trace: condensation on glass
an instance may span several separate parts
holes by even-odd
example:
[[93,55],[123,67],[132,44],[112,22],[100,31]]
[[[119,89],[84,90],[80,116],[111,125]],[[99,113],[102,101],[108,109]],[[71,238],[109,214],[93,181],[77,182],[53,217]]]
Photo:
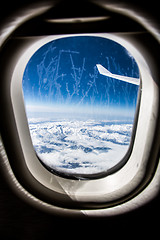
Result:
[[49,171],[73,177],[77,175],[82,176],[88,176],[106,172],[121,162],[127,153],[130,146],[136,109],[137,105],[140,80],[138,66],[133,57],[125,48],[115,41],[103,37],[93,36],[86,36],[73,36],[60,38],[50,41],[38,49],[32,56],[28,62],[24,72],[22,85],[26,112],[32,141],[35,151],[40,161]]

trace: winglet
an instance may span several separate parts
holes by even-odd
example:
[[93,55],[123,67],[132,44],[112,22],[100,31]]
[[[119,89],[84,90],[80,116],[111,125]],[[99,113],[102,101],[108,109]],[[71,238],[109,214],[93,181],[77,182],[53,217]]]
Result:
[[113,74],[110,72],[100,64],[96,64],[97,67],[100,74],[107,76],[111,76]]

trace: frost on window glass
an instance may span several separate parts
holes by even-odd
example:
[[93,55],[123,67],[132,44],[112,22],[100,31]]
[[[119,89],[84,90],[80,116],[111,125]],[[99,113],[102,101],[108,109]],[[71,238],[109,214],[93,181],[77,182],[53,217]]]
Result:
[[134,59],[128,51],[115,41],[105,38],[94,36],[73,36],[56,39],[44,45],[35,52],[28,62],[25,69],[23,77],[23,90],[24,100],[32,142],[39,159],[48,170],[70,175],[73,176],[77,174],[81,175],[85,174],[89,175],[104,172],[110,169],[122,161],[128,150],[130,144],[137,101],[139,86],[139,72],[138,67]]

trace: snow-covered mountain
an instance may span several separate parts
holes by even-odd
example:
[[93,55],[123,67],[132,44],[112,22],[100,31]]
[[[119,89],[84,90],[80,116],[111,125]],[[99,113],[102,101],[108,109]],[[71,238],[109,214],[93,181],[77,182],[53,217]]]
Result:
[[42,162],[48,167],[59,172],[75,174],[91,174],[105,171],[119,163],[126,153],[130,143],[132,128],[132,123],[127,123],[112,121],[88,120],[84,121],[80,120],[50,120],[52,121],[31,118],[33,119],[29,119],[29,125],[32,141],[37,154]]

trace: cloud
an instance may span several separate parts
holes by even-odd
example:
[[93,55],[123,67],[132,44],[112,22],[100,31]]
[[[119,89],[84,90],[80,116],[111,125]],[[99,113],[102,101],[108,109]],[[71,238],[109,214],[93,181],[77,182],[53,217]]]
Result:
[[29,119],[29,125],[32,141],[35,149],[40,159],[46,166],[56,170],[64,173],[79,174],[91,174],[100,172],[105,171],[119,163],[126,153],[128,149],[130,141],[132,129],[132,124],[125,124],[121,122],[113,122],[90,120],[83,121],[79,120],[72,121],[70,120],[58,120],[46,121],[46,120],[31,118],[33,119]]

